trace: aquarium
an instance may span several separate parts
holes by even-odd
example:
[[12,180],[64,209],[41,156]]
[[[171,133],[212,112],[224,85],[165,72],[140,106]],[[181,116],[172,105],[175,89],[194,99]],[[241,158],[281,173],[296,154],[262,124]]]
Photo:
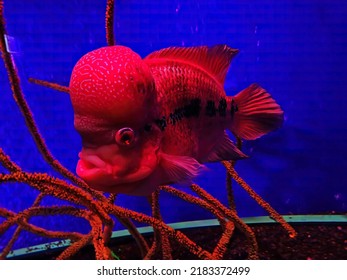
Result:
[[[11,251],[56,241],[64,245],[72,244],[69,240],[102,246],[95,236],[127,236],[125,229],[136,231],[135,238],[141,249],[145,248],[139,236],[152,233],[152,224],[159,220],[168,227],[165,235],[154,225],[154,235],[164,244],[180,240],[185,247],[191,240],[190,235],[179,236],[180,229],[194,227],[202,235],[201,225],[216,226],[224,223],[218,215],[223,212],[227,221],[232,220],[238,229],[248,232],[240,218],[247,222],[271,222],[269,215],[279,222],[264,230],[256,229],[257,235],[270,238],[279,230],[292,246],[296,241],[292,229],[282,218],[294,222],[334,222],[328,232],[337,232],[330,237],[342,246],[335,256],[331,248],[328,254],[317,258],[343,258],[343,240],[346,233],[347,189],[347,124],[345,84],[347,77],[347,3],[341,0],[265,1],[190,0],[186,1],[99,1],[85,0],[63,1],[38,1],[5,0],[3,5],[6,30],[3,40],[3,60],[9,65],[15,65],[17,75],[10,77],[4,63],[0,63],[0,148],[27,175],[5,176],[19,171],[2,157],[0,195],[0,251],[9,250],[7,257],[26,258],[28,250],[15,253]],[[160,190],[159,197],[160,212],[152,210],[157,195],[149,196],[125,194],[114,195],[84,190],[82,179],[76,179],[76,166],[82,145],[80,136],[74,127],[74,112],[68,91],[72,70],[79,59],[88,52],[112,44],[127,46],[143,58],[155,51],[169,47],[184,47],[226,45],[239,51],[232,61],[224,83],[225,94],[232,96],[254,83],[266,89],[281,107],[284,113],[284,120],[281,127],[255,140],[243,140],[241,150],[249,157],[232,163],[206,163],[206,169],[193,180],[200,190],[178,184],[171,187],[182,195],[170,189]],[[227,175],[225,165],[235,171],[232,181],[232,203],[237,209],[229,208],[231,195],[226,186],[232,174]],[[257,254],[246,248],[240,258],[258,258]],[[249,187],[248,191],[234,181],[237,176]],[[120,208],[108,208],[99,201],[106,201]],[[96,249],[96,258],[107,258],[101,252]],[[282,254],[271,258],[296,258]],[[24,102],[11,91],[21,92]],[[13,223],[13,218],[18,212],[22,215]],[[216,214],[216,205],[225,207]],[[209,197],[199,198],[205,190]],[[112,256],[122,253],[112,249]],[[162,256],[169,258],[170,249]],[[98,215],[92,215],[87,211],[96,211]],[[38,143],[38,134],[44,142]],[[223,233],[227,235],[228,222]],[[196,204],[192,197],[200,199]],[[310,258],[301,254],[298,258]],[[34,126],[28,119],[36,121]],[[107,19],[109,24],[106,38]],[[211,126],[211,136],[215,127]],[[47,230],[44,234],[39,229]]]

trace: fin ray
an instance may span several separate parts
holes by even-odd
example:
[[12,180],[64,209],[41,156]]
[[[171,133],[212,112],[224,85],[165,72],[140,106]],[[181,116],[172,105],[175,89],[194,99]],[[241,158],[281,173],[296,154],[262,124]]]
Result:
[[201,164],[192,157],[184,156],[171,155],[164,153],[160,153],[160,163],[162,167],[166,174],[166,178],[168,181],[168,183],[181,183],[185,184],[189,182],[200,173],[202,169],[205,169],[204,165]]
[[283,124],[283,112],[281,108],[265,89],[256,84],[252,84],[247,88],[243,90],[234,97],[229,97],[229,101],[233,98],[238,107],[238,110],[235,114],[232,124],[229,128],[230,130],[243,139],[249,140],[253,140],[258,138],[265,134],[278,128]]
[[237,160],[241,159],[248,158],[248,156],[238,149],[235,144],[231,141],[225,131],[223,137],[213,148],[210,152],[206,160],[206,162],[217,162],[225,160]]
[[211,75],[222,85],[224,84],[224,81],[231,62],[234,56],[238,53],[238,49],[233,49],[226,45],[216,45],[212,47],[203,46],[193,47],[171,47],[162,49],[154,52],[150,54],[144,59],[145,61],[165,59],[168,60],[181,62],[202,68]]

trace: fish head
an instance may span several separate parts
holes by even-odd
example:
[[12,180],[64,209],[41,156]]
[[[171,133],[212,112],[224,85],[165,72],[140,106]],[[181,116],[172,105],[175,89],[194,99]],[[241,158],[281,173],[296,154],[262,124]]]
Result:
[[76,169],[77,175],[83,179],[92,187],[98,190],[115,193],[144,193],[137,188],[146,188],[146,183],[154,183],[159,160],[158,155],[162,136],[162,132],[154,122],[158,117],[158,105],[155,84],[150,69],[142,60],[140,56],[127,47],[119,46],[112,46],[98,49],[88,53],[79,60],[72,71],[69,88],[74,112],[74,125],[82,140],[82,147]]

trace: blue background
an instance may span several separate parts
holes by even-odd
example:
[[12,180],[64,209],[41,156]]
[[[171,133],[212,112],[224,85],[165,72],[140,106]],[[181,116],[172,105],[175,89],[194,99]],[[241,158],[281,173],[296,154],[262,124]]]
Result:
[[[117,44],[126,45],[143,56],[163,47],[227,44],[240,50],[229,71],[225,86],[228,95],[233,95],[253,82],[257,82],[268,90],[285,111],[285,123],[281,129],[258,140],[244,143],[244,151],[252,157],[237,164],[237,171],[260,195],[282,214],[310,214],[347,211],[347,147],[347,94],[346,90],[347,72],[347,2],[342,0],[258,1],[245,0],[233,1],[173,1],[169,0],[145,1],[116,1],[115,31]],[[66,167],[74,172],[78,153],[81,147],[80,139],[73,127],[73,111],[68,95],[28,83],[27,78],[33,77],[68,85],[71,71],[77,60],[87,52],[106,45],[104,23],[105,1],[78,0],[72,1],[11,0],[5,2],[5,13],[9,35],[15,39],[11,47],[20,74],[25,95],[40,130],[53,155]],[[46,172],[56,175],[41,158],[12,97],[4,65],[0,62],[0,146],[26,171]],[[164,193],[161,197],[161,206],[165,222],[173,222],[212,218],[205,210],[185,203]],[[1,184],[0,189],[0,206],[19,211],[31,205],[37,194],[31,187],[18,184]],[[225,172],[221,164],[210,164],[210,171],[197,179],[198,183],[226,204],[225,181]],[[85,221],[70,217],[33,218],[34,223],[53,229],[65,229],[86,232],[89,228]],[[235,190],[237,207],[241,216],[254,216],[267,214],[236,185]],[[143,197],[120,196],[119,204],[129,208],[149,213],[149,206]],[[23,234],[15,248],[39,243],[44,240],[30,234]],[[13,230],[0,237],[0,245],[5,244]],[[60,202],[52,198],[45,198],[44,204],[56,204]]]

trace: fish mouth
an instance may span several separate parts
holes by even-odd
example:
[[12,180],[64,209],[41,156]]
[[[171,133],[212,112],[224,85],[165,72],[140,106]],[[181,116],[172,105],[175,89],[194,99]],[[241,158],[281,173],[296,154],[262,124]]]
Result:
[[109,190],[118,185],[135,183],[145,179],[146,177],[150,176],[154,169],[150,166],[143,165],[134,171],[127,175],[123,176],[117,176],[116,174],[119,169],[119,166],[113,166],[100,158],[99,156],[87,154],[80,152],[79,155],[79,160],[77,164],[76,171],[77,175],[87,182],[90,186],[98,190],[113,192]]
[[93,178],[100,176],[104,174],[108,174],[110,173],[110,169],[107,163],[104,161],[99,157],[95,155],[87,155],[81,152],[80,152],[78,156],[80,158],[77,164],[76,171],[77,175],[79,176],[88,182],[89,181]]

